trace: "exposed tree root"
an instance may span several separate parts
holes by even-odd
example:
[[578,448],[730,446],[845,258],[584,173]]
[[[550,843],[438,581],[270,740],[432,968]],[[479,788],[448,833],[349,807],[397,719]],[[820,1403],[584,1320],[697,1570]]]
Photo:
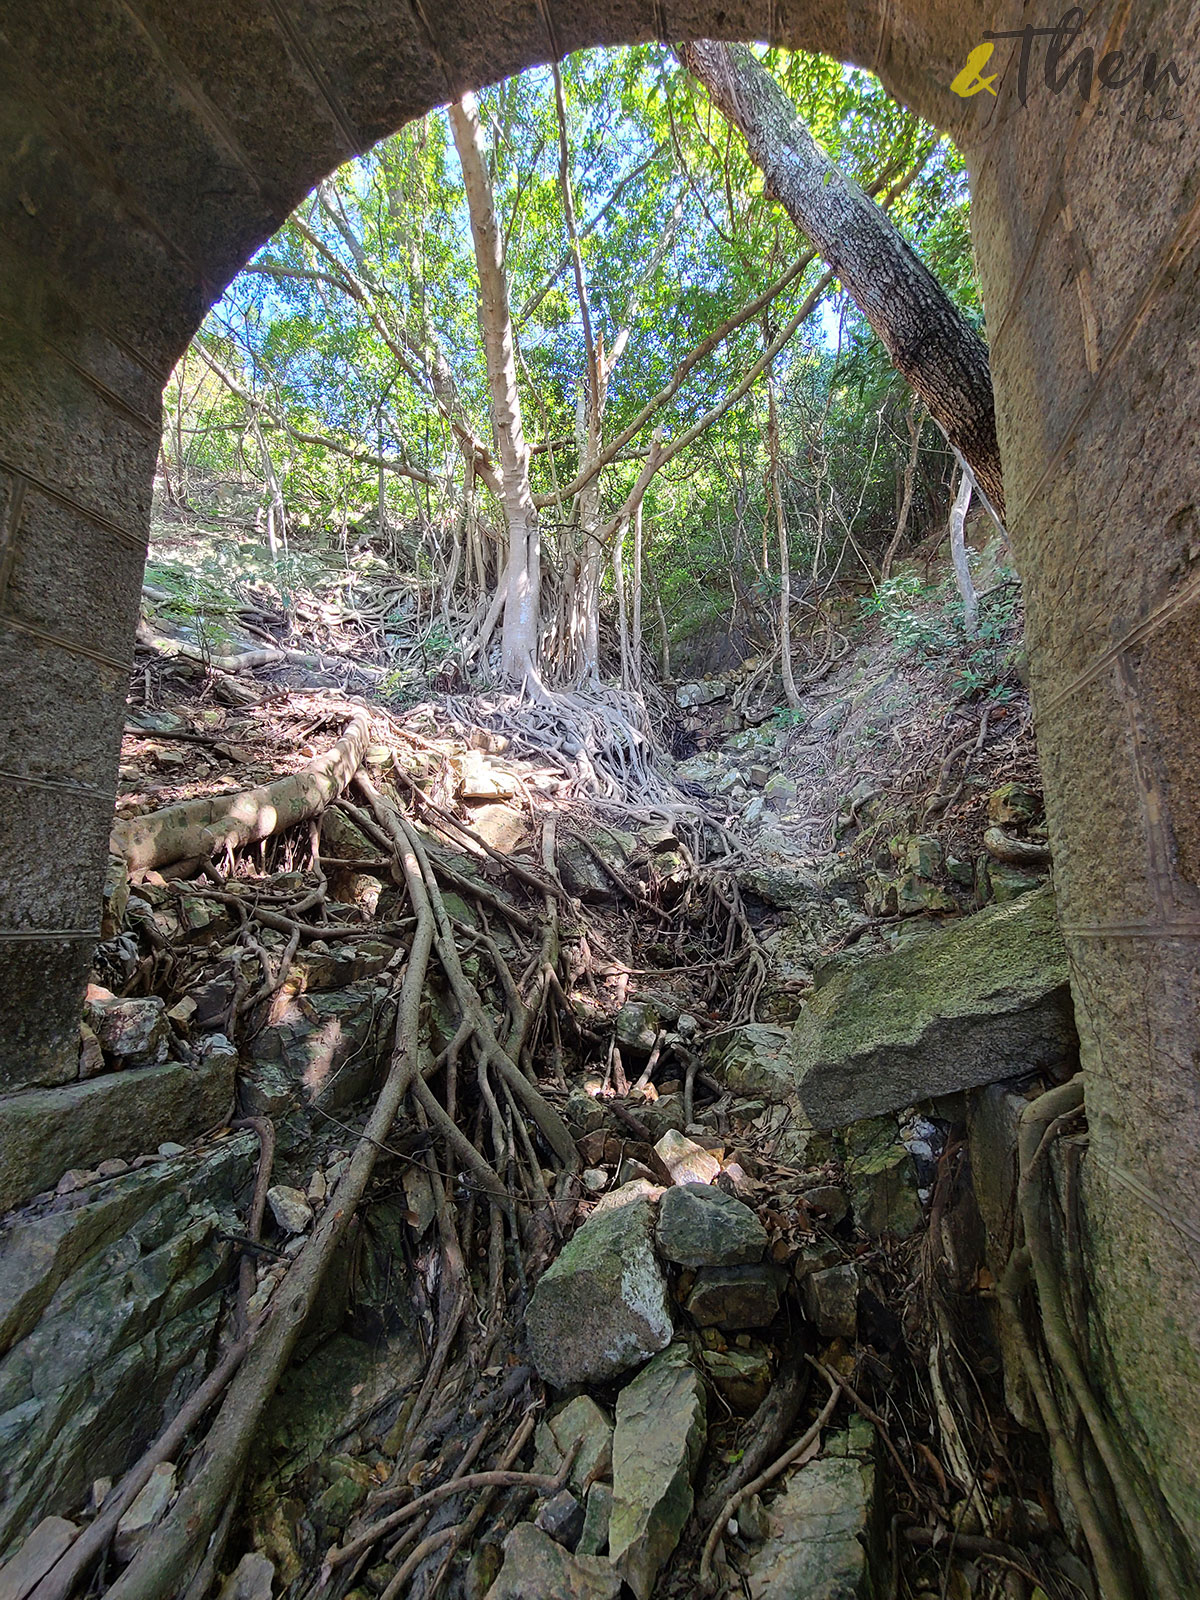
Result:
[[367,713],[356,709],[343,736],[329,751],[313,759],[303,770],[254,789],[230,795],[197,798],[138,817],[119,820],[111,832],[110,849],[125,860],[130,870],[162,867],[181,860],[211,858],[251,842],[261,840],[318,814],[344,789],[361,762],[370,736]]
[[1064,1421],[1059,1400],[1025,1324],[1021,1303],[1027,1286],[1036,1289],[1038,1312],[1036,1325],[1073,1405],[1077,1406],[1133,1538],[1141,1564],[1157,1600],[1181,1600],[1184,1592],[1171,1560],[1172,1535],[1169,1529],[1152,1521],[1123,1441],[1118,1439],[1090,1383],[1071,1330],[1051,1226],[1052,1187],[1048,1179],[1049,1153],[1055,1140],[1084,1113],[1083,1074],[1031,1101],[1022,1115],[1019,1132],[1019,1235],[999,1290],[999,1299],[1016,1339],[1026,1377],[1043,1418],[1051,1449],[1066,1483],[1093,1556],[1104,1600],[1131,1600],[1136,1592],[1120,1550],[1120,1535],[1110,1525],[1089,1482],[1085,1465]]
[[381,1145],[386,1139],[419,1066],[421,1001],[434,933],[433,916],[415,857],[410,850],[401,858],[417,922],[401,989],[395,1049],[386,1080],[352,1157],[317,1228],[290,1271],[267,1322],[231,1387],[203,1444],[200,1465],[161,1524],[107,1592],[108,1600],[155,1600],[184,1586],[196,1563],[197,1553],[225,1508],[241,1476],[261,1414],[277,1384],[351,1220],[365,1192]]

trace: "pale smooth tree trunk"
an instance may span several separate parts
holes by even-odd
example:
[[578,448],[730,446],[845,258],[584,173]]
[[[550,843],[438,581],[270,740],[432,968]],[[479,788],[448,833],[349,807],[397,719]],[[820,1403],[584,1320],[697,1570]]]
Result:
[[540,585],[540,529],[529,480],[529,458],[517,385],[515,348],[502,243],[485,156],[482,129],[474,97],[469,95],[449,107],[450,124],[462,168],[480,285],[479,322],[485,353],[502,502],[510,537],[501,638],[501,675],[513,685],[541,689],[538,656]]
[[791,647],[791,596],[790,557],[780,482],[779,439],[778,419],[773,378],[768,370],[767,383],[768,415],[768,448],[771,495],[777,528],[780,576],[779,626],[782,680],[789,707],[799,709],[800,701],[794,678]]
[[953,446],[963,454],[988,498],[1002,516],[1004,496],[987,347],[884,212],[820,150],[781,87],[747,47],[706,40],[680,46],[680,58],[724,114],[745,136],[751,157],[763,172],[768,189],[837,275],[886,348],[894,364],[921,397]]
[[965,543],[965,521],[972,494],[971,474],[964,470],[961,475],[958,491],[950,513],[949,528],[952,563],[957,585],[964,603],[964,629],[968,638],[975,638],[978,630],[978,599],[970,572]]
[[643,508],[639,502],[634,515],[633,526],[634,534],[631,591],[631,644],[633,687],[641,691],[643,678],[642,667],[643,633],[642,610],[643,597],[642,582],[642,570],[644,543],[643,532]]

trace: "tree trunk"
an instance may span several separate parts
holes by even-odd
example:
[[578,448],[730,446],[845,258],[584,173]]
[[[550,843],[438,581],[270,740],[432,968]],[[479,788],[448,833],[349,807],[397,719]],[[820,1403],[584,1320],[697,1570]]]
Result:
[[916,470],[918,464],[921,434],[924,417],[918,398],[915,394],[905,416],[910,440],[910,447],[903,473],[903,491],[893,535],[886,550],[880,570],[880,580],[883,584],[890,578],[892,563],[905,534],[913,500]]
[[964,630],[968,638],[975,638],[978,630],[978,599],[970,572],[965,543],[965,520],[972,493],[971,474],[964,469],[961,476],[958,492],[950,513],[949,527],[952,562],[957,585],[964,603]]
[[782,680],[788,705],[795,711],[800,705],[792,664],[790,627],[791,611],[790,559],[780,483],[779,432],[773,377],[768,370],[767,385],[768,417],[768,448],[771,497],[777,526],[780,578],[779,623]]
[[987,347],[884,213],[820,150],[782,89],[747,48],[705,40],[680,46],[680,57],[727,118],[745,134],[751,157],[763,172],[767,187],[835,272],[885,346],[896,367],[919,394],[953,446],[962,453],[992,504],[1003,515],[1003,486]]
[[479,323],[485,351],[502,502],[510,535],[501,641],[501,676],[515,685],[539,688],[538,639],[540,588],[540,530],[529,481],[529,458],[517,385],[515,351],[501,238],[484,152],[482,129],[473,95],[449,106],[450,124],[462,167],[480,284]]
[[642,589],[643,537],[643,508],[639,502],[634,515],[634,534],[631,594],[631,648],[634,688],[640,692],[643,683],[642,664],[643,634],[642,611],[643,593]]

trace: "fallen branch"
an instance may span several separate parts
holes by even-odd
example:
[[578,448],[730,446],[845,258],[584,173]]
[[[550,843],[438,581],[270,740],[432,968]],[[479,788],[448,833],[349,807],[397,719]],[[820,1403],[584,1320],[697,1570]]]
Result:
[[130,870],[158,868],[189,858],[215,857],[224,851],[266,838],[319,814],[347,785],[363,760],[369,737],[367,713],[356,710],[342,738],[330,750],[310,761],[304,769],[253,789],[222,796],[204,796],[140,816],[116,821],[110,836],[110,851],[124,858]]
[[375,682],[382,681],[387,675],[386,671],[348,658],[276,645],[230,654],[214,654],[189,643],[153,633],[145,623],[138,623],[137,642],[161,654],[180,657],[219,671],[236,675],[259,667],[286,663],[323,671],[347,671],[357,673]]

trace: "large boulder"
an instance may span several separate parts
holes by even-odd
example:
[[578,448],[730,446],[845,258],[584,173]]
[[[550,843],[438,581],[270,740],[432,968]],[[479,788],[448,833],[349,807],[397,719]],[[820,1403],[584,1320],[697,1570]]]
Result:
[[19,1212],[0,1231],[0,1557],[46,1513],[71,1513],[85,1503],[94,1478],[119,1478],[199,1380],[210,1359],[221,1298],[236,1268],[221,1236],[240,1231],[259,1149],[251,1132],[238,1132],[190,1156],[177,1157],[103,1181],[36,1210]]
[[703,1382],[690,1365],[686,1345],[677,1344],[662,1352],[622,1391],[617,1401],[613,1454],[613,1501],[609,1526],[609,1558],[639,1600],[648,1600],[659,1572],[673,1552],[693,1507],[692,1481],[703,1447],[705,1432],[705,1394]]
[[594,1214],[580,1228],[538,1282],[528,1308],[526,1323],[532,1361],[542,1379],[555,1387],[606,1382],[641,1364],[670,1343],[673,1332],[665,1279],[653,1248],[654,1212],[649,1200],[641,1199]]
[[993,907],[930,935],[916,945],[838,971],[816,990],[791,1035],[791,1065],[801,1115],[814,1128],[833,1128],[932,1098],[1056,1065],[1074,1056],[1077,1046],[1066,953],[1056,918],[1052,892],[1047,888],[1011,903]]

